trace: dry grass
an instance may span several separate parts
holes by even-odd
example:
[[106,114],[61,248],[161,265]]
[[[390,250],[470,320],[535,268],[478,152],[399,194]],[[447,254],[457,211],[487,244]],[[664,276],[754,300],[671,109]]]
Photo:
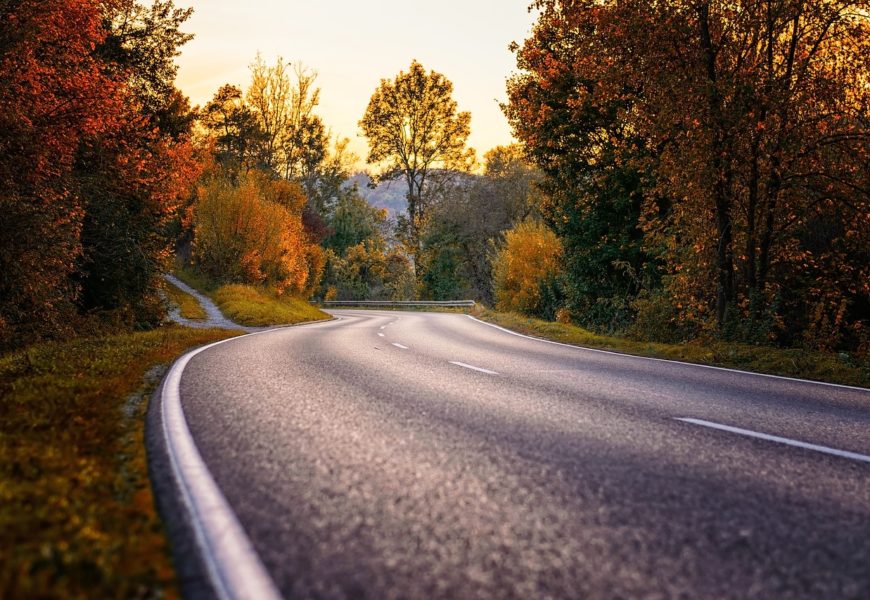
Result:
[[169,282],[165,282],[165,287],[167,295],[172,303],[179,308],[180,314],[182,318],[194,321],[205,321],[208,317],[206,312],[195,298]]
[[4,532],[0,552],[0,598],[149,598],[178,596],[163,529],[155,510],[147,470],[144,442],[144,415],[149,395],[160,376],[160,369],[189,348],[231,336],[236,332],[166,327],[154,331],[42,344],[0,357],[0,531]]
[[681,344],[670,344],[643,342],[629,339],[599,335],[573,325],[545,321],[511,313],[502,313],[478,308],[473,314],[484,320],[524,334],[575,345],[610,350],[630,354],[668,359],[820,381],[865,387],[870,387],[870,365],[855,358],[841,353],[810,352],[799,349],[784,349],[716,341],[710,342],[699,341]]

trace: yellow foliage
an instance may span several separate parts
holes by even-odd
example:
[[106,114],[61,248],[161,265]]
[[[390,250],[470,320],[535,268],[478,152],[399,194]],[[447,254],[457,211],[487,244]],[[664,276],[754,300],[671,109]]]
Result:
[[528,220],[520,223],[506,233],[504,244],[493,263],[493,273],[497,306],[499,310],[515,312],[532,313],[538,310],[541,300],[540,284],[560,271],[559,262],[563,254],[562,245],[555,233],[543,224],[532,220]]

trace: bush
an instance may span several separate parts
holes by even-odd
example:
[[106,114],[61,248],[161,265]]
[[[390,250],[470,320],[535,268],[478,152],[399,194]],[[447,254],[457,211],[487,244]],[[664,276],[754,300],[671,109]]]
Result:
[[560,294],[553,281],[560,276],[559,262],[563,254],[562,244],[554,233],[543,224],[528,219],[506,232],[504,244],[493,262],[493,271],[496,302],[498,310],[544,316],[554,318]]
[[326,267],[323,285],[325,300],[408,300],[414,297],[415,287],[414,275],[409,259],[397,249],[385,250],[381,244],[370,240],[347,249],[343,257],[330,250],[327,253]]
[[201,186],[195,211],[194,258],[197,267],[216,282],[274,285],[278,292],[310,293],[317,284],[323,264],[322,254],[307,241],[303,228],[301,216],[304,195],[292,193],[294,185],[284,181],[269,181],[260,176],[249,174],[240,177],[236,184],[218,175],[212,177]]
[[694,338],[698,335],[700,328],[697,323],[681,319],[681,312],[665,289],[660,289],[643,293],[631,304],[636,311],[635,321],[628,329],[629,337],[643,341],[666,343],[676,343],[685,342]]

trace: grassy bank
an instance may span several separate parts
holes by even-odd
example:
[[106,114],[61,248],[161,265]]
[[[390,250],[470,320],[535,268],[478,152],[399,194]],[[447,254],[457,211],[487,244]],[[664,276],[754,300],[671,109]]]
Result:
[[204,277],[190,270],[176,266],[174,273],[181,281],[209,296],[226,317],[239,324],[252,327],[295,324],[331,318],[328,314],[313,306],[306,300],[285,294],[279,296],[271,290],[258,286],[236,284],[216,285]]
[[810,352],[799,349],[783,349],[715,341],[678,344],[651,343],[616,337],[602,336],[573,325],[545,321],[514,314],[478,309],[473,312],[478,318],[524,334],[574,345],[611,350],[631,354],[668,359],[827,382],[866,387],[870,387],[870,366],[846,354]]
[[213,299],[225,316],[242,325],[253,326],[286,325],[327,319],[331,317],[305,300],[285,295],[279,297],[267,290],[254,286],[233,284],[219,287],[212,294]]
[[168,298],[170,302],[179,308],[180,315],[182,318],[194,321],[202,321],[206,320],[208,316],[206,312],[195,298],[169,282],[165,282],[165,287]]
[[144,417],[148,396],[168,363],[189,348],[231,336],[235,332],[165,327],[154,331],[39,345],[0,357],[0,530],[4,533],[0,551],[0,598],[149,598],[178,596],[161,523],[155,511],[148,478],[144,442]]

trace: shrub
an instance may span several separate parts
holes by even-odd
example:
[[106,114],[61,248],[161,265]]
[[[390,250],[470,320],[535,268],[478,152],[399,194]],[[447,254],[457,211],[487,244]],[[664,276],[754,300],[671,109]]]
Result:
[[322,268],[323,257],[306,239],[301,218],[302,204],[288,182],[267,180],[250,174],[241,176],[237,184],[219,176],[213,176],[200,187],[198,201],[195,212],[194,257],[198,267],[216,282],[274,285],[279,294],[287,290],[297,293],[309,293],[316,283]]
[[558,292],[553,280],[560,275],[559,262],[563,254],[562,244],[553,231],[541,223],[529,220],[519,223],[505,234],[505,240],[493,263],[494,284],[497,308],[502,311],[519,312],[529,314],[554,317],[557,308],[556,304]]
[[384,249],[382,244],[370,240],[347,249],[342,257],[331,250],[327,251],[326,270],[323,284],[325,299],[330,300],[407,300],[414,297],[415,285],[414,275],[409,259],[397,249]]

